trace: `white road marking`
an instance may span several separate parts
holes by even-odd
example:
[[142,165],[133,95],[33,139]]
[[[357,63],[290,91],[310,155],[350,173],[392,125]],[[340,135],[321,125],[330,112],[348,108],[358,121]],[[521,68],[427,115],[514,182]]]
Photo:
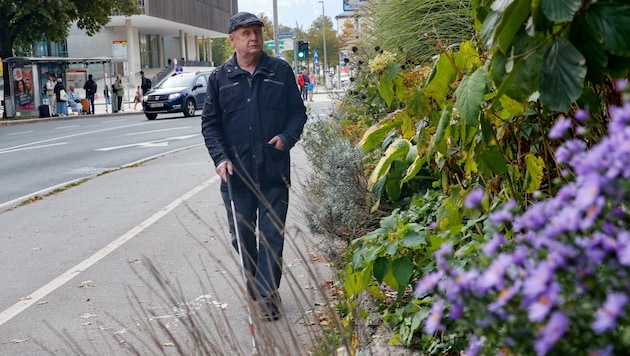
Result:
[[56,130],[65,129],[70,128],[79,127],[79,125],[68,125],[70,126],[65,126],[53,128]]
[[0,152],[12,150],[19,148],[26,147],[59,140],[86,135],[108,131],[120,129],[128,127],[138,126],[142,125],[146,125],[148,123],[140,123],[138,124],[134,124],[123,126],[114,127],[96,130],[62,136],[55,138],[48,139],[29,143],[27,143],[16,146],[0,149]]
[[200,134],[189,135],[179,136],[162,139],[135,143],[117,146],[106,147],[102,148],[95,149],[95,151],[108,151],[120,149],[124,148],[137,147],[159,147],[168,146],[168,141],[173,140],[181,140],[188,139],[194,137],[198,137]]
[[124,134],[127,136],[140,135],[144,134],[151,133],[161,132],[174,130],[187,129],[191,128],[191,126],[185,126],[183,127],[178,127],[162,129],[146,131],[130,133]]
[[220,179],[219,176],[214,176],[175,200],[162,209],[133,228],[94,254],[68,270],[48,283],[0,313],[0,326],[39,301],[55,290],[71,280],[121,246],[162,218],[186,201],[191,198],[216,181]]
[[8,136],[17,135],[25,134],[35,132],[31,130],[32,131],[25,131],[21,132],[9,133]]
[[65,145],[68,143],[66,142],[61,142],[59,143],[55,143],[51,144],[34,146],[17,148],[13,149],[0,149],[0,154],[9,153],[27,150],[56,146]]

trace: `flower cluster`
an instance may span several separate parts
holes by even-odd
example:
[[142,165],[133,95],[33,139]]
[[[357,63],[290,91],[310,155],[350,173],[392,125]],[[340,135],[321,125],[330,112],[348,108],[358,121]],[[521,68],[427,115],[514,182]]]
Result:
[[[436,301],[431,314],[425,323],[425,332],[448,331],[450,325],[460,325],[471,331],[467,356],[510,350],[512,354],[563,355],[578,351],[592,355],[627,354],[630,350],[630,343],[621,331],[629,324],[630,262],[630,213],[626,204],[630,199],[630,103],[626,102],[623,106],[610,109],[609,134],[588,151],[583,141],[576,139],[567,141],[556,151],[556,160],[567,167],[564,173],[569,182],[563,185],[554,197],[536,202],[522,213],[516,212],[517,204],[511,201],[492,212],[486,221],[492,232],[481,250],[486,256],[473,266],[457,263],[451,244],[445,244],[436,254],[437,270],[425,276],[416,287],[416,296],[434,296]],[[549,133],[551,138],[560,138],[574,125],[570,119],[560,118]],[[464,203],[468,209],[480,204],[485,194],[478,189],[470,192]],[[584,130],[581,126],[588,117],[588,112],[580,111],[576,116],[578,134]]]
[[388,51],[384,51],[379,54],[372,59],[369,64],[370,71],[373,73],[382,73],[387,66],[396,62],[396,54]]

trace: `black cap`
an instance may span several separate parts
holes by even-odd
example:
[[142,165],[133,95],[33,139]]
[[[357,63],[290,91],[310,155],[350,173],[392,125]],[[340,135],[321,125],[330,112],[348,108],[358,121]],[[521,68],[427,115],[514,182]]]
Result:
[[228,33],[232,33],[239,28],[254,25],[264,26],[263,22],[255,15],[251,13],[245,12],[239,12],[232,17],[229,21],[229,26]]

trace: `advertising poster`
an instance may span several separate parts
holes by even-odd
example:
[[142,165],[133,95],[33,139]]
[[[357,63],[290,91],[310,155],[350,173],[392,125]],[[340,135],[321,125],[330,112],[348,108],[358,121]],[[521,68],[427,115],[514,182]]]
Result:
[[33,78],[32,67],[30,66],[16,67],[13,68],[14,88],[15,109],[19,111],[22,110],[35,110],[35,102],[34,104],[35,94],[33,84]]
[[40,78],[41,88],[38,88],[42,94],[42,98],[47,100],[43,103],[47,103],[48,97],[46,90],[46,83],[50,80],[56,80],[56,78],[62,78],[61,74],[62,68],[61,64],[55,64],[51,63],[49,64],[42,64],[39,66],[40,70]]

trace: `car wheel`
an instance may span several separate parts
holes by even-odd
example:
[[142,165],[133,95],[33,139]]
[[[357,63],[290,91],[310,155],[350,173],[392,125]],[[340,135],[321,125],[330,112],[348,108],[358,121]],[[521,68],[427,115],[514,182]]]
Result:
[[155,120],[157,117],[157,113],[145,113],[145,117],[146,116],[148,120]]
[[195,115],[195,113],[196,109],[194,100],[192,98],[188,98],[185,103],[185,106],[183,112],[185,117],[190,117]]

